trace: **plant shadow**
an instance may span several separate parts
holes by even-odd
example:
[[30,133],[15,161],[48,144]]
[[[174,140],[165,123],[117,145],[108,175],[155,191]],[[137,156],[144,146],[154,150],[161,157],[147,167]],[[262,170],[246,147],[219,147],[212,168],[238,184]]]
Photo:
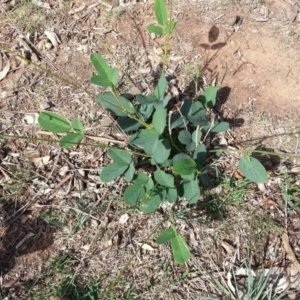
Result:
[[[4,221],[1,227],[2,234],[0,246],[0,258],[1,262],[0,269],[0,274],[3,276],[13,269],[17,262],[17,258],[24,255],[45,250],[51,246],[54,242],[54,233],[56,232],[56,228],[47,223],[46,221],[39,217],[32,217],[30,211],[26,211],[23,215],[10,224],[4,220]],[[7,216],[12,215],[22,206],[18,203],[14,203],[13,205],[9,205],[5,209],[5,213]]]

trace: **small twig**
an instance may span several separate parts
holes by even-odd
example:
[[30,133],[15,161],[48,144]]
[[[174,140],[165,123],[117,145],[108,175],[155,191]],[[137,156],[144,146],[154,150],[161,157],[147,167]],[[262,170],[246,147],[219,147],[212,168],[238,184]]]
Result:
[[232,76],[233,76],[240,70],[242,66],[246,64],[250,64],[255,65],[253,63],[249,62],[243,62],[238,68],[235,72],[233,72]]
[[224,16],[224,13],[220,15],[213,20],[216,21]]
[[219,84],[221,86],[225,77],[227,73],[228,69],[227,63],[225,63],[225,71]]
[[204,138],[203,139],[203,143],[205,141],[207,137],[210,132],[210,131],[214,125],[214,114],[212,117],[212,121],[210,127],[207,132]]

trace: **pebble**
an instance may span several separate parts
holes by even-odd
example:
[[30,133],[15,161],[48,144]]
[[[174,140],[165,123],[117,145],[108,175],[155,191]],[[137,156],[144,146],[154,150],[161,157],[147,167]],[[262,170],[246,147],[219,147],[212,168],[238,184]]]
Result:
[[237,23],[238,19],[238,16],[236,15],[230,15],[232,16],[228,16],[226,19],[226,23],[231,26],[233,26]]

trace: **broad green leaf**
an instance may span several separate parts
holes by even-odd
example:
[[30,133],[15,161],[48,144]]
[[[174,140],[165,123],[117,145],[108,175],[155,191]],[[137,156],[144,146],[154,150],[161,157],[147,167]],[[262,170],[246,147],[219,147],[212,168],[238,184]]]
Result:
[[162,102],[163,102],[163,107],[166,107],[171,99],[172,99],[172,95],[168,94],[169,95],[166,95]]
[[180,186],[180,196],[186,198],[187,201],[191,203],[195,203],[199,200],[200,196],[200,189],[198,184],[196,180],[192,180],[190,181],[183,181]]
[[102,56],[97,53],[93,53],[90,58],[92,63],[96,70],[98,74],[99,75],[93,76],[92,75],[91,82],[93,83],[100,86],[109,87],[116,86],[118,78],[118,70],[114,68],[110,68],[106,61]]
[[268,180],[268,175],[264,167],[257,159],[247,155],[244,155],[240,161],[239,161],[238,165],[244,176],[249,180],[258,183],[266,183]]
[[108,92],[104,92],[97,95],[96,100],[97,104],[98,104],[103,107],[112,112],[116,115],[119,116],[127,116],[128,113],[132,115],[135,111],[133,104],[128,100],[122,96],[118,96]]
[[170,159],[165,160],[162,164],[161,162],[161,167],[164,168],[166,168],[170,166],[173,162],[173,160],[169,158]]
[[176,154],[173,158],[173,164],[174,164],[179,161],[182,160],[186,159],[190,159],[190,156],[188,154],[184,153],[178,153],[180,154]]
[[174,30],[177,25],[177,22],[170,22],[170,23],[166,25],[163,29],[164,35],[166,35],[170,33]]
[[138,173],[134,175],[133,180],[135,184],[141,185],[145,185],[148,181],[150,179],[148,175],[144,173]]
[[202,131],[200,130],[195,130],[192,134],[192,141],[198,144],[200,141],[202,137]]
[[71,124],[74,131],[78,133],[84,134],[84,128],[83,123],[77,118],[75,118],[71,120]]
[[125,150],[117,149],[117,148],[115,149],[109,149],[108,152],[109,155],[112,159],[116,165],[122,166],[126,166],[128,167],[132,160],[131,155]]
[[151,213],[157,210],[160,205],[164,199],[166,195],[166,188],[165,188],[159,186],[155,187],[148,193],[148,197],[140,203],[140,210],[144,213]]
[[106,61],[101,55],[97,53],[92,53],[90,57],[92,63],[97,72],[97,73],[107,75],[109,72],[111,68],[110,67]]
[[154,178],[158,184],[162,185],[163,186],[171,188],[174,187],[174,176],[170,174],[168,174],[161,170],[156,170],[154,173]]
[[139,111],[139,116],[145,121],[147,121],[150,117],[152,115],[153,109],[153,104],[144,104],[140,106]]
[[196,146],[196,144],[192,141],[186,145],[186,147],[187,151],[191,152],[195,150]]
[[118,81],[119,74],[117,69],[115,68],[111,68],[110,71],[110,78],[113,85],[114,86],[116,86]]
[[143,147],[146,153],[148,154],[152,154],[157,148],[157,147],[159,140],[159,133],[154,129],[145,129],[134,135],[130,138],[130,142],[136,145]]
[[171,115],[171,127],[172,129],[177,128],[182,128],[189,123],[189,121],[179,113],[175,113]]
[[157,145],[156,143],[156,148],[154,148],[153,153],[153,158],[156,162],[160,164],[164,162],[169,158],[171,151],[171,143],[169,139],[170,138],[165,138],[162,140],[158,140]]
[[67,133],[71,128],[70,124],[68,120],[52,112],[47,111],[39,113],[38,122],[40,126],[44,129],[54,133]]
[[160,100],[153,103],[154,108],[156,109],[165,108],[167,105],[169,101],[172,97],[169,93],[168,96],[167,94],[163,100]]
[[84,137],[84,135],[80,133],[68,133],[68,134],[62,137],[59,142],[59,146],[62,148],[69,148],[79,143]]
[[146,195],[145,190],[141,185],[135,184],[126,188],[126,189],[123,196],[125,202],[130,205],[134,205],[138,203],[137,202],[143,199],[144,199],[145,195]]
[[137,94],[136,99],[141,105],[148,104],[154,104],[152,103],[156,102],[160,100],[156,97],[152,95],[147,95],[149,96],[143,95],[138,95]]
[[187,180],[185,181],[190,181],[195,179],[195,174],[194,173],[190,175],[180,175],[182,179]]
[[177,201],[178,197],[177,189],[175,188],[169,188],[168,191],[167,197],[167,201],[170,203],[175,203]]
[[188,246],[183,236],[182,236],[178,234],[173,238],[171,240],[171,247],[174,259],[176,263],[181,264],[185,263],[186,262],[190,259],[190,251]]
[[164,74],[161,74],[160,78],[154,92],[154,94],[158,99],[162,101],[164,98],[165,91],[167,87],[167,81]]
[[211,129],[211,132],[219,133],[220,132],[226,132],[229,128],[229,123],[227,122],[218,122],[220,123],[216,123]]
[[160,25],[164,26],[168,23],[167,10],[166,5],[164,0],[155,0],[154,9],[154,10],[156,17],[157,21]]
[[157,109],[154,114],[152,119],[152,123],[156,131],[160,134],[162,134],[166,125],[167,117],[167,110],[163,108],[159,108],[161,109]]
[[161,244],[163,244],[170,241],[171,239],[175,237],[176,233],[172,228],[168,228],[170,229],[166,229],[162,231],[156,240],[156,243],[160,245]]
[[202,185],[202,186],[207,187],[211,186],[210,185],[210,179],[207,169],[205,169],[205,171],[204,169],[200,175],[199,174],[199,179]]
[[204,164],[202,163],[206,160],[207,154],[207,150],[205,145],[203,144],[199,144],[196,148],[194,152],[193,157],[197,164],[199,165]]
[[212,86],[205,90],[205,91],[201,97],[200,96],[200,100],[203,104],[204,105],[210,108],[213,108],[215,106],[216,102],[216,96],[218,91],[217,87],[213,86]]
[[149,179],[145,185],[146,190],[147,192],[151,191],[154,187],[154,183],[152,179],[153,178],[149,178]]
[[182,175],[190,175],[196,172],[196,163],[193,159],[189,158],[188,159],[184,159],[174,163],[173,169],[173,173],[175,174]]
[[190,132],[186,130],[183,130],[179,132],[178,139],[181,143],[185,145],[189,144],[192,140],[192,136]]
[[103,182],[110,182],[114,180],[119,176],[123,174],[128,168],[128,166],[129,165],[120,167],[120,166],[113,163],[107,166],[101,171],[100,178]]
[[127,170],[124,175],[126,181],[128,182],[132,181],[135,171],[134,163],[132,161],[131,164],[130,164],[128,169]]
[[207,124],[206,110],[203,106],[199,101],[197,101],[192,104],[192,105],[189,113],[187,117],[190,122],[194,124],[192,125],[198,126],[198,125],[202,126],[206,124]]
[[190,99],[185,99],[182,106],[180,110],[181,114],[185,117],[187,117],[191,109],[191,107],[193,103],[194,102]]
[[124,132],[133,131],[137,130],[141,125],[139,122],[131,118],[126,116],[126,117],[121,118],[118,120],[118,124],[120,127]]
[[164,28],[159,26],[154,25],[150,25],[145,28],[150,32],[154,33],[158,35],[164,35]]

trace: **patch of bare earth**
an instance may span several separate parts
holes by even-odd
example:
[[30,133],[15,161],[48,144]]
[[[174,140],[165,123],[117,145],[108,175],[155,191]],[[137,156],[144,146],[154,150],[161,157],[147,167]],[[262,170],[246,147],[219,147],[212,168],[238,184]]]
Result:
[[[287,194],[296,207],[299,196],[299,160],[281,157],[261,156],[271,178],[264,188],[253,185],[244,186],[237,169],[237,153],[225,153],[216,164],[231,183],[223,182],[201,198],[197,207],[178,206],[177,228],[186,238],[191,248],[192,260],[181,266],[174,263],[168,246],[158,246],[155,242],[158,232],[167,225],[163,220],[167,213],[166,206],[150,217],[123,206],[121,198],[126,183],[121,179],[111,184],[103,184],[99,178],[100,170],[110,162],[105,150],[97,147],[92,139],[84,141],[94,146],[81,145],[70,150],[60,150],[57,144],[36,139],[58,139],[42,132],[37,123],[37,114],[44,109],[56,112],[69,119],[77,117],[84,122],[87,134],[106,144],[120,145],[127,137],[113,128],[113,123],[94,101],[94,95],[101,90],[90,84],[89,79],[93,73],[89,58],[91,53],[97,51],[106,57],[111,64],[128,72],[130,79],[122,71],[120,91],[135,93],[139,90],[152,91],[162,61],[164,40],[146,32],[145,27],[154,22],[152,1],[76,1],[47,1],[45,8],[28,1],[1,1],[0,38],[1,51],[0,72],[9,61],[11,69],[0,83],[0,134],[28,137],[27,140],[2,136],[0,142],[0,191],[1,203],[0,276],[1,294],[12,299],[34,299],[46,295],[51,299],[60,299],[73,283],[80,287],[88,285],[92,279],[96,281],[102,298],[132,297],[138,299],[196,299],[205,295],[225,296],[223,292],[211,279],[210,274],[226,287],[226,272],[248,259],[256,269],[268,264],[287,265],[280,229],[287,229],[296,257],[300,257],[299,212],[287,205]],[[195,96],[195,80],[200,87],[213,83],[219,86],[218,106],[214,112],[217,118],[229,121],[231,128],[224,138],[231,149],[257,148],[279,153],[299,154],[299,137],[300,93],[299,76],[300,70],[299,43],[300,29],[299,4],[286,1],[174,1],[174,19],[179,23],[172,37],[167,72],[175,79],[168,89],[179,102],[188,95]],[[66,257],[70,262],[62,267],[69,270],[67,275],[53,267],[53,261]],[[47,71],[42,70],[17,58],[17,52]],[[51,40],[44,30],[51,31],[57,44]],[[293,175],[293,182],[283,174]],[[63,276],[69,276],[65,286]]]

